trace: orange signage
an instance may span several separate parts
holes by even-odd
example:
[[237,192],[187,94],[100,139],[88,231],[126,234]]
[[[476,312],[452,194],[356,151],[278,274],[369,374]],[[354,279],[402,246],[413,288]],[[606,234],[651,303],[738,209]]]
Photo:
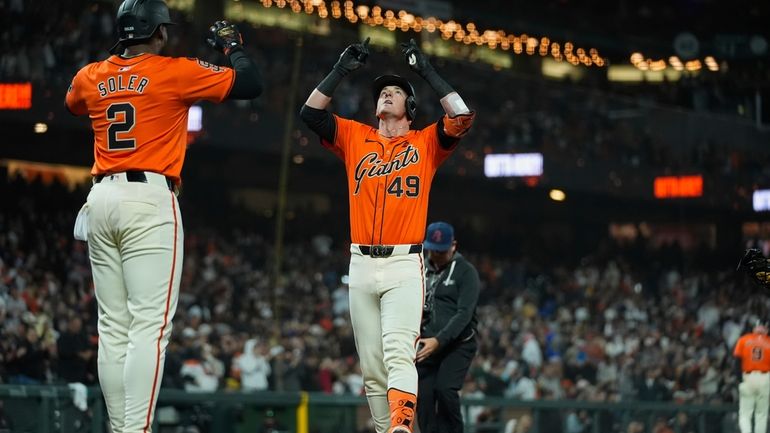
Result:
[[31,83],[0,83],[0,109],[30,109],[32,106],[32,87]]
[[694,175],[690,176],[672,176],[656,177],[654,181],[654,196],[657,198],[671,198],[694,197],[701,197],[703,194],[703,180],[701,175]]

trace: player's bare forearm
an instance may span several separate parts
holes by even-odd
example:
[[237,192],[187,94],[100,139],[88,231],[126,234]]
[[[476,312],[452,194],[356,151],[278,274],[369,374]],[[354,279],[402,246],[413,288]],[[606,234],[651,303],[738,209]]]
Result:
[[319,90],[315,88],[306,101],[305,105],[312,108],[324,110],[328,107],[332,99],[331,97],[326,95]]
[[468,114],[470,113],[470,110],[460,96],[456,91],[453,91],[442,98],[441,98],[440,102],[444,110],[448,116],[453,118],[459,115]]

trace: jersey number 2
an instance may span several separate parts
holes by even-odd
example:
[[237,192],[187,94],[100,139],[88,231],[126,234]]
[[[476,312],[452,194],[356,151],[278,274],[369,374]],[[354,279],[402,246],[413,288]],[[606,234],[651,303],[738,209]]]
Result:
[[411,198],[419,196],[419,188],[420,178],[417,176],[407,176],[402,183],[402,176],[396,176],[386,190],[388,193],[397,197],[404,195]]
[[[133,128],[135,124],[135,108],[129,102],[113,103],[107,108],[106,115],[107,120],[111,122],[108,131],[108,150],[112,151],[132,149],[136,149],[136,142],[134,138],[119,138],[118,134],[130,132]],[[119,113],[123,113],[122,120],[119,120]]]

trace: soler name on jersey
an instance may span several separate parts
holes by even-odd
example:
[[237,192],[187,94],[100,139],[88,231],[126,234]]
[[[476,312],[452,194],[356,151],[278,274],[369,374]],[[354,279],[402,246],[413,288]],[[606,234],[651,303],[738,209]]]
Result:
[[149,83],[149,79],[145,77],[140,77],[137,75],[131,75],[127,77],[125,75],[109,76],[107,80],[99,82],[97,85],[100,97],[104,97],[111,93],[127,91],[132,91],[138,93],[143,93],[146,87]]

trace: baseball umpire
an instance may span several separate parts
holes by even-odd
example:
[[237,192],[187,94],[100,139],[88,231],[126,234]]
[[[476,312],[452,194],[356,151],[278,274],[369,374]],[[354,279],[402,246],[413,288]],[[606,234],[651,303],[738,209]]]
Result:
[[87,241],[98,307],[98,374],[113,433],[146,433],[151,431],[157,397],[162,377],[166,349],[178,300],[183,256],[183,231],[176,191],[181,181],[181,172],[187,145],[187,118],[189,107],[198,100],[253,99],[261,93],[261,78],[255,64],[243,53],[241,33],[232,25],[220,20],[212,26],[209,44],[227,55],[233,67],[222,67],[192,58],[172,58],[159,55],[168,40],[167,28],[171,23],[168,7],[162,0],[124,0],[117,12],[118,41],[108,59],[86,65],[76,74],[66,95],[65,106],[73,115],[90,115],[94,137],[93,186],[76,220],[75,237]]
[[464,432],[459,396],[464,380],[477,349],[476,334],[476,307],[479,295],[479,276],[477,270],[458,252],[453,227],[446,222],[434,222],[428,226],[424,246],[428,258],[426,276],[427,288],[424,306],[420,343],[416,358],[419,378],[418,407],[417,417],[421,433],[451,433]]
[[368,39],[362,43],[352,44],[345,49],[331,71],[310,95],[301,111],[301,117],[308,127],[320,136],[322,145],[344,160],[348,178],[351,236],[351,258],[349,276],[351,321],[365,383],[365,390],[378,433],[410,433],[413,427],[418,385],[415,357],[424,297],[424,277],[422,247],[431,183],[437,168],[455,149],[459,140],[471,127],[474,116],[458,94],[438,74],[413,40],[402,45],[405,58],[412,70],[425,79],[437,93],[446,115],[423,129],[410,129],[417,107],[414,88],[405,78],[387,74],[375,79],[372,89],[378,125],[373,127],[326,112],[335,88],[345,76],[364,65],[369,54]]

